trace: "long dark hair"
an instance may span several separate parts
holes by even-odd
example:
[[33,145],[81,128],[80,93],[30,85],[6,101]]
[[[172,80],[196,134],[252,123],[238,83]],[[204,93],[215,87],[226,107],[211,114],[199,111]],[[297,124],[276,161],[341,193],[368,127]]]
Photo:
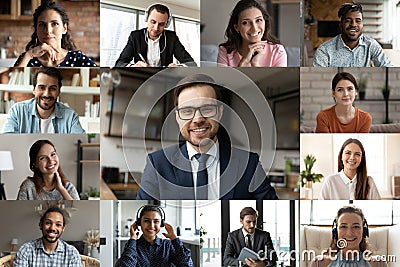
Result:
[[260,10],[263,16],[265,22],[264,33],[261,40],[267,41],[273,44],[280,44],[279,40],[271,35],[271,22],[272,18],[269,14],[266,9],[264,9],[260,3],[256,0],[240,0],[236,5],[233,10],[224,36],[228,39],[225,43],[220,44],[220,46],[224,46],[226,49],[228,54],[235,50],[238,50],[243,40],[240,34],[235,29],[234,25],[238,24],[239,20],[239,16],[241,12],[247,9],[252,8],[256,8]]
[[31,36],[31,39],[26,46],[25,50],[27,51],[32,48],[38,46],[40,43],[37,36],[37,27],[38,19],[42,12],[46,10],[54,10],[60,15],[63,25],[67,25],[67,32],[62,36],[61,43],[61,47],[68,50],[75,50],[76,47],[73,41],[69,32],[69,19],[65,9],[60,5],[50,0],[43,0],[41,5],[36,9],[33,15],[34,31]]
[[344,165],[342,161],[342,155],[345,147],[350,144],[353,143],[359,146],[362,152],[361,161],[358,167],[357,168],[357,180],[355,192],[355,199],[360,200],[366,200],[370,187],[368,180],[365,151],[363,146],[361,142],[357,139],[348,138],[343,144],[339,152],[338,159],[338,171],[340,171],[344,169]]
[[[38,154],[43,145],[47,144],[52,146],[56,152],[56,150],[54,145],[51,141],[47,140],[37,140],[31,147],[29,153],[30,162],[29,164],[30,168],[33,172],[33,177],[28,177],[28,180],[29,179],[34,183],[36,191],[38,194],[42,193],[44,185],[44,181],[43,176],[39,169],[35,166],[35,162],[36,164]],[[65,176],[61,168],[60,163],[58,169],[59,170],[57,170],[61,178],[62,183],[65,187],[67,181]]]
[[[339,217],[343,214],[346,213],[353,213],[358,215],[361,217],[363,224],[362,228],[367,227],[368,227],[363,213],[361,209],[354,207],[350,206],[346,206],[339,209],[336,216],[334,221],[333,226],[337,228],[338,224]],[[363,236],[361,241],[359,245],[359,249],[362,253],[363,252],[369,248],[369,243],[365,236],[364,235],[364,228],[363,230]],[[333,251],[334,250],[338,251],[339,249],[337,244],[338,238],[339,237],[333,238],[333,235],[332,237],[330,247]]]

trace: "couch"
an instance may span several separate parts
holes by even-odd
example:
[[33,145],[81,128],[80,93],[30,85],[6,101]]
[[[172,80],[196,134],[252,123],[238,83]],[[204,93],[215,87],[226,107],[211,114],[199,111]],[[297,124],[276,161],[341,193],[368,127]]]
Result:
[[[385,226],[373,228],[370,227],[369,232],[369,237],[370,249],[374,255],[396,255],[396,261],[392,262],[388,262],[389,267],[400,267],[400,250],[398,249],[400,242],[400,225],[396,225],[394,226]],[[302,252],[306,250],[315,252],[315,255],[319,255],[321,251],[329,247],[332,233],[331,227],[305,226],[301,226],[300,231],[300,267],[306,267],[310,266],[310,261],[306,257],[302,260]]]

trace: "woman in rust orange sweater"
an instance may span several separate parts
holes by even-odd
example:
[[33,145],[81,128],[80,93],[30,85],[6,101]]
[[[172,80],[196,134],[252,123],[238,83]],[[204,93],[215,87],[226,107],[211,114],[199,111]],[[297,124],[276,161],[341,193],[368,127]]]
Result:
[[367,112],[361,110],[354,106],[354,102],[359,90],[356,79],[350,73],[344,72],[340,72],[335,75],[332,81],[332,96],[336,104],[330,108],[320,111],[316,118],[317,122],[316,133],[369,133],[372,120],[371,115]]

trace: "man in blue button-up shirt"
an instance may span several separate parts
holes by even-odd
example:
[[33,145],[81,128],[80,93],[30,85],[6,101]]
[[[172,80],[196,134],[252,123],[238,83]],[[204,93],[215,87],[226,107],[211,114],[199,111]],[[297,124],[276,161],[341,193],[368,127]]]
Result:
[[33,78],[33,93],[35,97],[33,99],[20,102],[15,104],[10,108],[8,116],[2,132],[5,133],[64,133],[68,134],[73,133],[85,133],[84,129],[81,127],[78,114],[73,110],[67,106],[58,102],[57,99],[60,94],[60,89],[62,85],[62,77],[60,71],[56,68],[51,68],[43,67],[36,71]]
[[366,67],[373,66],[380,67],[393,66],[390,60],[384,53],[377,41],[362,34],[363,30],[363,22],[362,7],[360,4],[346,3],[339,9],[338,16],[340,19],[341,34],[322,44],[319,47],[316,51],[313,66],[316,67],[331,67],[335,66],[340,67]]

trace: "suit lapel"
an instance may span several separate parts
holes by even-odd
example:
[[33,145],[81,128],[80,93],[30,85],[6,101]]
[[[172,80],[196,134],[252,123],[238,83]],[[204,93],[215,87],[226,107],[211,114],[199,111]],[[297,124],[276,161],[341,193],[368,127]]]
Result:
[[231,146],[227,144],[220,143],[220,152],[219,150],[220,156],[220,193],[221,199],[233,199],[235,190],[234,191],[235,186],[240,178],[238,174],[238,170],[239,164],[238,160],[232,152],[231,150]]
[[147,61],[147,55],[148,45],[146,41],[147,37],[146,39],[147,30],[144,30],[144,32],[142,42],[143,45],[140,46],[140,52],[142,56],[143,56],[147,63],[148,59]]
[[177,151],[173,156],[172,159],[172,163],[174,167],[174,172],[176,179],[177,184],[181,186],[188,187],[192,187],[194,186],[193,182],[193,178],[192,174],[190,160],[189,162],[188,155],[186,146],[185,142]]
[[[160,53],[161,66],[166,66],[167,68],[166,61],[166,46],[165,39],[166,41],[166,36],[165,29],[160,37],[159,45]],[[161,52],[162,50],[162,54]]]
[[[260,240],[260,236],[258,232],[258,229],[255,229],[254,240],[253,250],[256,252],[258,252],[259,249],[260,251],[259,244]],[[262,247],[261,249],[263,249]]]
[[[242,228],[240,228],[238,233],[239,237],[238,237],[241,248],[246,247],[245,239],[243,235]],[[240,251],[239,252],[240,254]]]

